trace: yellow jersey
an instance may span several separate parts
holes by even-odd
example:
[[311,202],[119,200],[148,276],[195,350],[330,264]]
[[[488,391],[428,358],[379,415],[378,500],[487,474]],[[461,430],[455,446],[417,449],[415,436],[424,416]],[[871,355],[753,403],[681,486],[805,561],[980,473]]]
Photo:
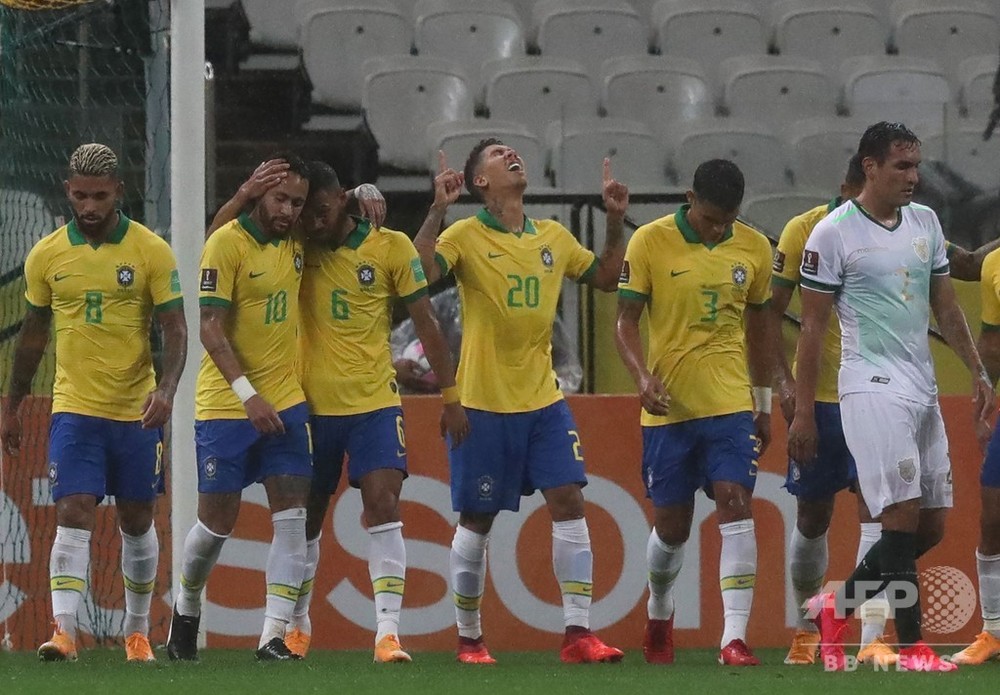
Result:
[[384,228],[373,234],[367,221],[355,217],[356,227],[339,248],[308,245],[300,294],[302,314],[301,355],[302,383],[312,415],[352,415],[400,405],[389,343],[392,298],[399,297],[408,303],[427,295],[427,282],[414,245],[405,234]]
[[455,272],[462,308],[463,338],[457,378],[463,405],[469,407],[499,413],[527,412],[543,408],[563,398],[552,366],[551,343],[552,328],[564,276],[583,282],[596,270],[597,261],[593,252],[583,247],[564,226],[554,221],[525,219],[523,233],[509,233],[485,207],[476,216],[457,221],[444,231],[437,241],[436,256],[443,275]]
[[[798,286],[800,279],[800,268],[806,243],[815,226],[842,202],[838,198],[825,205],[818,206],[789,220],[782,232],[774,254],[773,269],[773,283],[793,288]],[[820,402],[838,403],[838,376],[841,352],[841,339],[839,319],[836,313],[832,311],[821,351],[820,368],[816,391],[816,400]],[[793,374],[797,369],[797,356],[793,366]]]
[[717,245],[705,245],[687,220],[687,204],[675,213],[638,228],[628,245],[619,285],[619,297],[644,301],[649,314],[649,340],[647,363],[651,373],[662,380],[671,399],[668,416],[654,416],[643,410],[640,423],[645,426],[671,424],[694,419],[753,410],[745,346],[744,312],[748,305],[761,307],[770,299],[771,250],[768,238],[745,224],[736,221]]
[[[298,376],[297,362],[298,348],[299,291],[303,265],[303,251],[300,243],[292,239],[268,239],[247,214],[219,228],[206,242],[200,262],[199,302],[201,306],[221,306],[229,309],[226,334],[246,376],[259,394],[279,412],[305,400]],[[238,419],[246,417],[245,409],[207,352],[202,357],[196,384],[196,419]]]
[[981,318],[983,331],[1000,331],[1000,248],[989,253],[982,263],[981,286]]
[[119,212],[119,223],[104,243],[91,246],[73,221],[38,241],[25,260],[26,300],[32,307],[52,309],[56,339],[56,366],[52,410],[126,421],[139,421],[144,400],[156,386],[149,342],[152,313],[182,307],[181,290],[175,257],[167,243],[150,230]]

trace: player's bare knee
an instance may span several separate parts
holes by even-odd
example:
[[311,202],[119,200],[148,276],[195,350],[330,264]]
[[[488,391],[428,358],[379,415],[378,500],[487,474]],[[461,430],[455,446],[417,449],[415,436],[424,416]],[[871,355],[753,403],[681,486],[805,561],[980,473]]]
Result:
[[833,510],[833,500],[803,500],[798,501],[796,524],[799,532],[807,539],[815,539],[826,533],[829,527]]
[[92,531],[95,526],[96,499],[90,495],[69,495],[60,499],[56,503],[57,524],[60,526]]
[[264,480],[264,484],[271,512],[275,513],[297,507],[305,507],[309,497],[311,480],[303,476],[280,475],[268,477]]
[[119,526],[122,532],[131,536],[139,536],[145,534],[152,525],[155,506],[153,502],[137,502],[118,500],[116,502]]
[[751,504],[752,496],[749,490],[741,485],[728,483],[717,483],[714,487],[717,514],[719,523],[729,523],[752,518]]
[[461,512],[459,519],[459,525],[471,531],[480,535],[487,535],[490,533],[495,515],[484,513],[475,513]]

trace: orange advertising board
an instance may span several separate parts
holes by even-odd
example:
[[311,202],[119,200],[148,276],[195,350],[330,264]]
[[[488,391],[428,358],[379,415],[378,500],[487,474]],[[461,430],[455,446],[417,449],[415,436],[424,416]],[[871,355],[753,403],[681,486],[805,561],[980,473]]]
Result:
[[[641,448],[637,399],[633,396],[570,396],[583,446],[590,483],[585,492],[595,560],[592,624],[611,645],[639,648],[645,619],[645,549],[651,515],[639,472]],[[408,650],[451,650],[455,645],[454,614],[448,583],[448,556],[456,515],[451,509],[445,450],[438,433],[439,398],[411,397],[404,400],[410,475],[403,488],[402,513],[409,566],[401,629]],[[0,590],[0,618],[6,622],[16,649],[30,649],[51,631],[48,598],[48,556],[55,523],[46,477],[47,398],[29,403],[26,429],[35,434],[19,460],[3,460],[3,493],[0,497],[0,529],[5,575]],[[483,606],[484,628],[493,651],[556,649],[562,630],[561,602],[551,567],[551,525],[540,495],[523,499],[521,513],[498,516],[488,549],[489,575]],[[368,535],[363,524],[359,492],[341,488],[334,499],[323,532],[312,614],[314,648],[350,649],[371,647],[374,616],[367,562]],[[263,617],[265,561],[272,528],[261,486],[246,490],[240,520],[209,582],[203,620],[210,646],[255,648]],[[795,615],[785,561],[787,542],[795,517],[795,500],[783,490],[785,426],[776,420],[772,445],[761,461],[754,504],[758,545],[758,575],[749,635],[751,646],[782,646],[788,643]],[[717,646],[723,627],[718,583],[719,536],[711,504],[700,496],[676,594],[675,641],[680,648]],[[949,567],[976,582],[974,550],[978,539],[978,477],[980,457],[973,435],[968,396],[942,397],[954,471],[955,503],[944,542],[921,560],[920,568]],[[93,634],[117,636],[122,607],[113,507],[102,507],[92,563],[94,589],[82,625]],[[981,628],[977,605],[969,605],[971,585],[951,583],[961,595],[937,610],[949,618],[928,621],[930,642],[969,642]],[[838,501],[830,535],[830,579],[843,579],[854,565],[858,529],[855,498],[845,493]],[[165,641],[169,612],[170,543],[163,542],[154,614],[153,643]],[[157,518],[162,540],[169,534],[169,497],[162,498]]]

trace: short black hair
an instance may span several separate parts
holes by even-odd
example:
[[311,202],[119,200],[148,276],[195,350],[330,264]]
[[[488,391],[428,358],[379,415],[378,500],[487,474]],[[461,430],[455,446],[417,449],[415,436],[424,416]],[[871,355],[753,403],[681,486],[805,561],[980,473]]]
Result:
[[481,140],[470,152],[465,163],[463,170],[466,188],[475,198],[481,202],[485,202],[482,193],[475,185],[473,181],[482,154],[489,146],[505,144],[499,138],[491,137]]
[[863,187],[865,183],[865,174],[862,165],[862,157],[856,153],[850,158],[844,179],[844,183],[850,188],[859,189]]
[[310,171],[309,166],[303,158],[296,154],[290,151],[279,151],[269,155],[266,160],[284,160],[289,166],[288,173],[295,173],[308,181],[310,177]]
[[310,192],[321,190],[338,190],[342,187],[338,176],[333,167],[326,163],[321,161],[315,160],[308,163],[309,174]]
[[745,185],[743,173],[734,162],[723,159],[713,159],[704,162],[697,167],[693,177],[692,190],[698,199],[712,204],[725,211],[734,211],[739,209],[743,199]]
[[898,142],[908,145],[920,146],[921,142],[917,136],[902,123],[882,121],[868,127],[860,139],[858,153],[861,159],[872,157],[880,164],[884,162],[893,144]]

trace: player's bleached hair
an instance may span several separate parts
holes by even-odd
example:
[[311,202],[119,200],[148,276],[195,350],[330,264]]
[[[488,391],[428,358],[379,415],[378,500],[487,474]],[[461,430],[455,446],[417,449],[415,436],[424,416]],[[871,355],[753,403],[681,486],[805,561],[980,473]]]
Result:
[[99,143],[88,143],[78,147],[71,156],[69,163],[69,176],[77,175],[84,176],[108,176],[117,177],[118,171],[118,157],[110,147]]
[[483,153],[489,146],[505,144],[500,139],[493,137],[481,140],[472,150],[468,156],[463,170],[466,188],[475,198],[481,202],[485,202],[482,192],[473,182]]

